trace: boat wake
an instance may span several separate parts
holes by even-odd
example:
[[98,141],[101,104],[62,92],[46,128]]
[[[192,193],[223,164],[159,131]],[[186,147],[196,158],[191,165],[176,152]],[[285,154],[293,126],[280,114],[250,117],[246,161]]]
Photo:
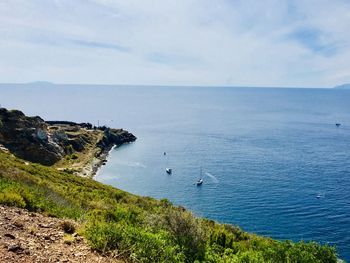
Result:
[[122,161],[120,160],[116,162],[117,164],[130,167],[135,167],[146,168],[146,165],[143,164],[139,162],[127,161]]
[[215,176],[208,172],[205,172],[205,176],[206,175],[211,178],[214,183],[219,183],[219,181]]

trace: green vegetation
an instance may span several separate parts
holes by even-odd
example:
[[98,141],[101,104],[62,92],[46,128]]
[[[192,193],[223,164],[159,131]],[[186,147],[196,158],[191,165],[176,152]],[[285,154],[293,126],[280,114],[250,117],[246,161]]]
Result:
[[74,242],[74,238],[73,236],[69,234],[65,234],[63,238],[65,244],[70,245]]
[[[0,151],[0,203],[13,206],[23,207],[31,211],[39,211],[51,216],[77,220],[80,226],[78,231],[86,237],[92,248],[103,253],[110,253],[116,255],[128,262],[258,262],[337,262],[335,247],[323,246],[313,242],[309,243],[300,242],[296,243],[288,241],[281,242],[247,233],[234,226],[219,224],[213,221],[194,217],[190,212],[180,207],[175,207],[167,200],[156,200],[146,197],[139,197],[89,179],[76,176],[48,167],[36,164],[29,164],[9,154]],[[74,227],[68,220],[63,227],[69,232],[74,232]],[[75,240],[69,235],[65,235],[65,242],[70,243]]]

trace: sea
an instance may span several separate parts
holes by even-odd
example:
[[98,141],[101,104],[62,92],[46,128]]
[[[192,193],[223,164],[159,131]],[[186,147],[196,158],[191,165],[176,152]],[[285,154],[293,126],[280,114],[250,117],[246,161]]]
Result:
[[[149,196],[159,199],[165,198],[176,204],[190,209],[194,214],[221,222],[240,226],[243,230],[281,240],[313,241],[337,246],[340,258],[350,261],[350,90],[309,88],[186,87],[81,85],[56,85],[48,83],[26,84],[0,84],[0,103],[2,107],[19,109],[30,115],[38,115],[47,120],[69,120],[126,129],[137,136],[136,142],[114,149],[111,153],[107,164],[97,173],[96,180],[138,195]],[[205,182],[200,186],[194,184],[200,177]],[[171,176],[165,172],[166,167],[173,169]]]

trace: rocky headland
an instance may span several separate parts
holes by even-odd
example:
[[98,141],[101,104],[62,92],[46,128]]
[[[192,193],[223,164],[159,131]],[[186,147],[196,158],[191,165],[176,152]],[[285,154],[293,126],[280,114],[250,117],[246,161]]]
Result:
[[85,176],[93,176],[101,165],[105,162],[108,154],[112,147],[135,141],[136,137],[132,134],[122,129],[114,129],[103,126],[101,127],[96,127],[89,123],[79,123],[64,121],[45,121],[41,118],[37,116],[31,117],[26,116],[23,112],[16,110],[8,110],[2,107],[0,110],[0,146],[4,151],[6,149],[18,157],[31,162],[38,163],[49,166],[53,165],[58,169]]

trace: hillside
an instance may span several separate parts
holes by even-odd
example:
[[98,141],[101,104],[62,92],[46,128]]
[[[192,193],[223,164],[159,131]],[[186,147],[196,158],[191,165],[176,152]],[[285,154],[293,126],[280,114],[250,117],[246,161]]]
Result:
[[114,263],[123,262],[110,257],[103,256],[91,250],[85,239],[77,233],[67,228],[71,223],[71,221],[45,216],[39,213],[29,212],[24,209],[4,206],[0,206],[0,262],[12,263],[27,262],[38,262],[42,263],[51,262],[71,262],[102,263]]
[[[76,228],[76,232],[86,240],[91,250],[102,255],[128,262],[264,262],[337,262],[335,247],[323,246],[314,242],[309,243],[285,241],[278,241],[242,231],[239,227],[230,225],[220,224],[211,220],[196,217],[189,211],[181,207],[174,206],[166,199],[160,200],[137,196],[87,178],[74,175],[69,169],[57,169],[58,162],[50,166],[24,160],[3,148],[0,152],[0,204],[4,205],[5,211],[13,211],[6,206],[14,206],[32,212],[41,213],[44,217],[40,217],[45,224],[48,217],[71,219]],[[79,162],[80,157],[71,159],[64,164],[73,166],[75,161]],[[76,235],[69,234],[65,238],[74,242]],[[69,258],[70,262],[75,262],[73,258]],[[59,244],[65,241],[60,239]]]

